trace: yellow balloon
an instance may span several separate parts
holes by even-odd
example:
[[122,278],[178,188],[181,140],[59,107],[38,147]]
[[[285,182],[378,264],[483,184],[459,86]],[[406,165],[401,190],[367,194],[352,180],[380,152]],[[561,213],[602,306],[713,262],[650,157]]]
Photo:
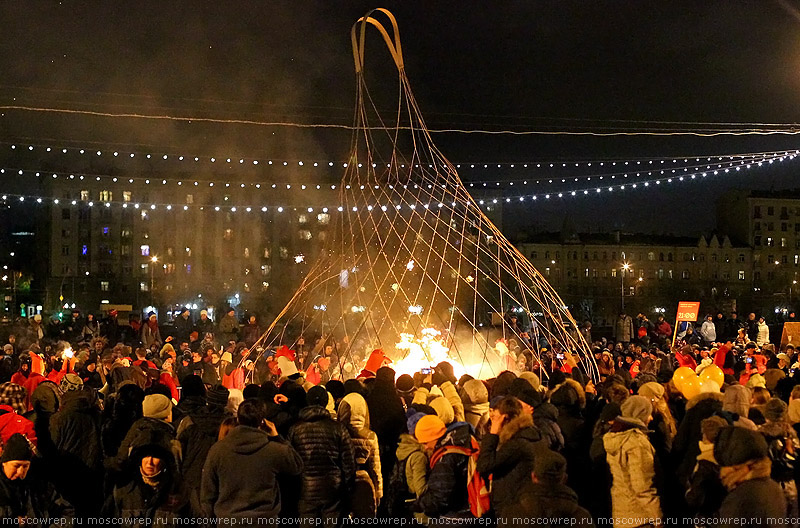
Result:
[[683,392],[683,387],[686,380],[694,379],[698,378],[696,374],[690,367],[679,367],[674,373],[672,379],[676,387],[679,391]]
[[711,380],[717,383],[721,387],[724,382],[724,374],[721,368],[717,364],[712,364],[704,369],[701,373],[700,376],[701,381],[706,380]]
[[692,378],[688,378],[683,381],[683,386],[681,392],[687,400],[691,400],[694,397],[701,393],[701,389],[699,379],[696,375]]

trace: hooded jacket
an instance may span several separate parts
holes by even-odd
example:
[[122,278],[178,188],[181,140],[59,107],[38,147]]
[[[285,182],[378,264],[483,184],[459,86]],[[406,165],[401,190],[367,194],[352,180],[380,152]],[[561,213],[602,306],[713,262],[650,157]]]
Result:
[[301,495],[298,510],[300,515],[339,510],[343,509],[352,488],[356,471],[353,446],[347,428],[332,419],[328,410],[321,406],[313,405],[300,410],[299,421],[291,428],[289,435],[289,441],[301,457],[304,466]]
[[351,393],[343,396],[338,409],[338,420],[348,428],[353,445],[356,468],[356,483],[365,483],[372,487],[373,499],[376,507],[378,502],[383,496],[383,480],[381,470],[380,454],[377,435],[370,430],[368,420],[369,415],[366,401],[359,393]]
[[491,501],[498,518],[505,518],[510,515],[506,509],[507,505],[513,502],[519,493],[520,484],[530,479],[537,451],[546,448],[541,435],[534,425],[532,416],[524,413],[503,424],[500,434],[487,434],[482,440],[476,468],[484,476],[492,475]]
[[612,475],[612,515],[615,525],[638,526],[651,522],[655,523],[661,519],[662,513],[660,502],[654,483],[655,474],[654,459],[655,452],[643,428],[633,426],[623,431],[606,433],[603,438],[607,461]]
[[400,436],[400,441],[396,452],[398,464],[405,463],[405,471],[406,483],[409,491],[417,497],[421,495],[427,487],[428,458],[425,452],[424,447],[410,434],[405,433]]
[[238,426],[210,449],[202,472],[201,501],[205,515],[218,518],[252,519],[277,517],[281,508],[281,496],[278,481],[278,475],[298,475],[302,469],[302,462],[297,452],[279,437],[270,437],[262,430],[246,426]]

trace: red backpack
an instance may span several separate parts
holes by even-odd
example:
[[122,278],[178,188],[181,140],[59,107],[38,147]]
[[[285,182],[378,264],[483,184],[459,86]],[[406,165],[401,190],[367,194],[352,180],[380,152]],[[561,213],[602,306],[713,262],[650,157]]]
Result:
[[490,508],[490,492],[491,480],[484,479],[477,470],[477,461],[479,453],[479,445],[474,437],[470,437],[470,447],[456,446],[451,445],[443,446],[436,450],[432,455],[430,461],[431,470],[439,460],[446,454],[460,454],[468,457],[467,464],[467,485],[468,499],[472,515],[479,518],[483,516]]

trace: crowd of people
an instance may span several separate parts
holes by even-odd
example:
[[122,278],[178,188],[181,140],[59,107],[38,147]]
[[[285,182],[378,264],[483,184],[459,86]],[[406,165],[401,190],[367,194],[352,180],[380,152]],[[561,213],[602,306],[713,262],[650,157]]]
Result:
[[795,347],[771,345],[753,314],[739,324],[736,314],[714,316],[674,329],[662,318],[620,316],[613,339],[592,340],[590,324],[578,329],[591,346],[597,368],[580,355],[563,350],[564,362],[544,350],[524,350],[508,342],[509,368],[490,379],[457,378],[449,361],[414,374],[397,375],[381,349],[353,360],[349,371],[337,355],[342,343],[320,338],[267,351],[258,346],[261,331],[254,318],[242,327],[232,311],[216,325],[204,314],[196,321],[184,310],[164,337],[154,313],[132,332],[119,332],[111,321],[98,322],[77,312],[66,322],[43,326],[39,317],[7,339],[0,362],[0,518],[57,525],[60,519],[121,519],[132,526],[269,519],[291,525],[314,525],[384,519],[387,523],[433,524],[480,519],[501,524],[656,526],[663,523],[702,526],[798,523],[800,368]]

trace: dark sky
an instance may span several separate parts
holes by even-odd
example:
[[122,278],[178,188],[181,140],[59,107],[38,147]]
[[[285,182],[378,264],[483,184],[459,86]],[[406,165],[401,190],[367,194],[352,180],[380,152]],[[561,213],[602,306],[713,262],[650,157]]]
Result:
[[[409,79],[430,128],[573,130],[601,126],[656,126],[621,121],[656,121],[800,123],[800,18],[798,1],[601,1],[539,0],[479,2],[475,1],[384,2],[398,17]],[[354,77],[348,30],[354,21],[375,4],[355,1],[191,2],[140,1],[124,3],[62,1],[0,2],[0,103],[115,112],[316,123],[352,123]],[[128,149],[301,159],[347,159],[349,131],[276,128],[242,125],[166,122],[7,111],[0,118],[0,141],[29,141],[39,144],[116,146]],[[800,173],[791,165],[649,191],[633,191],[614,199],[594,197],[512,209],[511,219],[542,229],[558,229],[567,213],[579,230],[621,228],[632,231],[698,234],[713,229],[713,199],[730,187],[759,188],[800,187]],[[454,162],[523,162],[724,154],[797,148],[796,136],[694,137],[652,137],[502,136],[437,134],[437,145]],[[389,109],[397,91],[388,56],[375,33],[369,34],[367,79],[379,105]],[[464,179],[528,177],[506,170],[462,173]]]

